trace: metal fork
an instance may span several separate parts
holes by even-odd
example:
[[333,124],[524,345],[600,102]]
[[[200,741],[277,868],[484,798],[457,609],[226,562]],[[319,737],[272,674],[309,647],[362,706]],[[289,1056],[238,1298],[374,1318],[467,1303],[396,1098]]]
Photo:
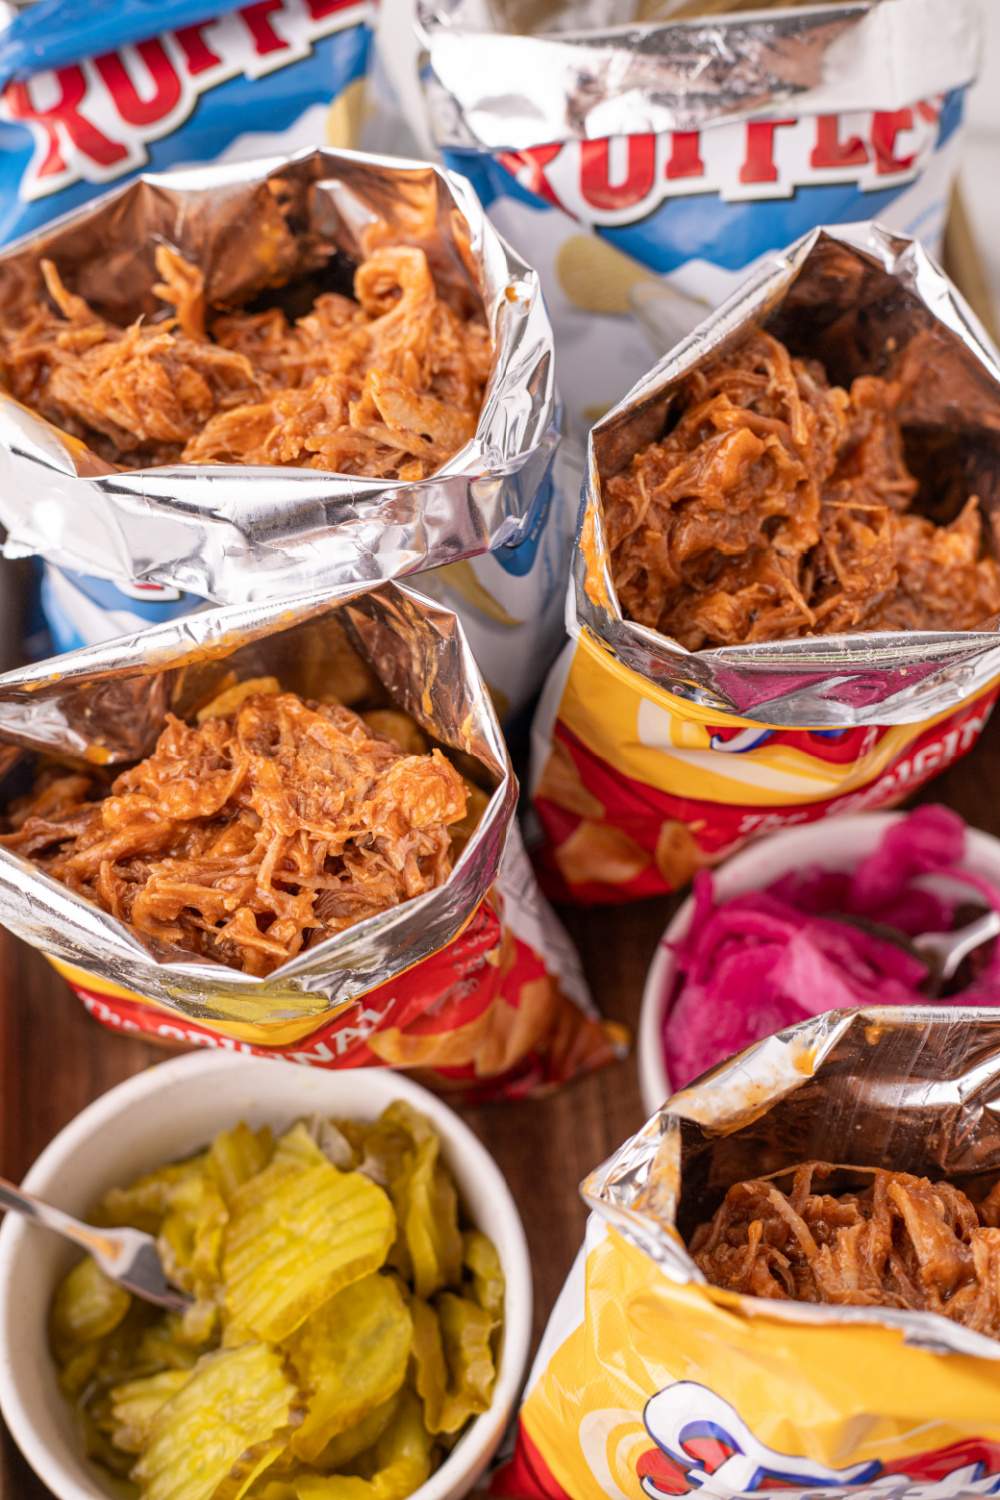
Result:
[[0,1178],[0,1209],[15,1211],[37,1224],[62,1235],[89,1253],[105,1275],[139,1298],[177,1313],[184,1313],[192,1304],[191,1297],[169,1284],[153,1236],[132,1228],[99,1229],[80,1221],[25,1192],[5,1179]]
[[963,961],[974,951],[1000,935],[1000,912],[988,909],[964,927],[951,932],[939,933],[924,933],[911,937],[893,927],[856,915],[837,912],[827,914],[831,919],[868,933],[920,958],[928,966],[928,973],[921,986],[922,993],[929,1001],[939,997],[944,985],[954,977]]

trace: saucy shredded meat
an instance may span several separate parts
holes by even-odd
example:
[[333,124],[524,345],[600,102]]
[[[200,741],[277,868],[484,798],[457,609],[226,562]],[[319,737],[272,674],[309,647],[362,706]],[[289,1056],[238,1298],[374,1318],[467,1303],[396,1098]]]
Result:
[[860,1192],[823,1193],[822,1180],[840,1169],[830,1164],[812,1161],[797,1167],[788,1193],[766,1177],[732,1185],[712,1220],[698,1227],[689,1242],[693,1258],[710,1283],[743,1294],[816,1303],[902,1308],[938,1313],[980,1333],[1000,1338],[1000,1183],[977,1205],[958,1187],[903,1173],[870,1168],[871,1185]]
[[135,930],[254,975],[266,975],[308,946],[442,884],[453,866],[449,828],[466,814],[467,794],[462,778],[439,750],[408,755],[340,702],[308,703],[292,692],[250,692],[242,697],[231,692],[218,701],[219,713],[205,708],[193,726],[169,714],[153,753],[103,787],[85,773],[63,772],[47,779],[10,811],[11,831],[0,841]]
[[905,461],[898,384],[875,376],[858,377],[848,391],[830,384],[820,363],[794,358],[778,339],[758,329],[738,347],[691,375],[680,393],[678,422],[666,436],[635,454],[627,468],[604,483],[604,504],[614,581],[623,610],[631,619],[667,634],[691,650],[816,634],[880,630],[960,630],[973,628],[1000,610],[1000,567],[986,552],[978,498],[970,495],[956,519],[942,527],[909,510],[919,488]]
[[491,364],[491,345],[485,322],[461,315],[438,293],[427,255],[420,247],[396,244],[377,247],[355,270],[353,299],[332,292],[318,296],[309,313],[291,323],[278,306],[259,312],[213,310],[206,305],[202,272],[166,245],[156,248],[157,296],[172,308],[171,316],[122,328],[107,321],[64,286],[53,262],[40,262],[46,295],[18,310],[16,322],[0,320],[0,379],[14,397],[88,445],[108,461],[129,468],[178,463],[289,465],[371,477],[416,481],[436,471],[474,435]]

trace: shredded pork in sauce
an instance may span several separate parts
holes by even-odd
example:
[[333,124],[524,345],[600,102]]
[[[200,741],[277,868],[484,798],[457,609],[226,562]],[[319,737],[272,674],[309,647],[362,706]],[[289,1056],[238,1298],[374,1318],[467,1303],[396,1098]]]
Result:
[[493,355],[485,322],[460,313],[438,292],[426,252],[417,246],[381,245],[356,267],[353,299],[333,292],[319,295],[308,314],[291,323],[278,306],[255,312],[207,307],[202,272],[167,246],[158,246],[156,295],[173,309],[170,317],[123,328],[104,320],[80,297],[67,290],[53,261],[40,262],[47,294],[0,317],[0,379],[14,397],[85,443],[106,460],[126,468],[182,463],[285,465],[409,481],[425,478],[446,463],[474,434]]
[[973,628],[1000,610],[1000,567],[985,551],[979,500],[971,495],[950,525],[940,525],[909,510],[919,488],[904,458],[899,384],[872,375],[856,378],[848,391],[830,384],[820,363],[794,358],[778,339],[758,329],[740,346],[691,375],[679,396],[677,423],[665,437],[636,453],[627,468],[604,483],[604,505],[615,585],[625,614],[694,650],[813,634],[881,630],[959,630]]
[[407,754],[340,702],[310,703],[290,692],[247,692],[226,712],[203,711],[193,726],[169,714],[153,754],[103,786],[85,773],[50,773],[9,815],[12,829],[0,843],[34,861],[48,874],[144,934],[255,975],[266,975],[308,946],[442,884],[453,866],[449,827],[465,817],[466,783],[441,752]]
[[698,1227],[689,1243],[693,1258],[711,1283],[744,1294],[817,1303],[891,1307],[936,1312],[983,1334],[1000,1338],[1000,1183],[977,1205],[957,1187],[904,1173],[871,1169],[871,1186],[859,1192],[823,1193],[822,1180],[839,1169],[827,1163],[807,1162],[797,1168],[787,1194],[767,1177],[733,1185],[712,1220]]

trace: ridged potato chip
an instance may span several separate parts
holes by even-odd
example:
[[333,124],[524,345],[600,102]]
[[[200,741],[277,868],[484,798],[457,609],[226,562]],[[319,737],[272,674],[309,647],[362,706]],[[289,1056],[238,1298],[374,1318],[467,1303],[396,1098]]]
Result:
[[293,1437],[293,1450],[307,1462],[314,1462],[331,1439],[356,1424],[395,1395],[405,1379],[412,1338],[412,1318],[398,1286],[390,1276],[374,1273],[345,1288],[310,1316],[286,1346],[299,1385],[309,1393],[306,1419]]
[[396,1233],[391,1202],[380,1188],[359,1172],[341,1173],[323,1157],[312,1165],[282,1159],[280,1142],[273,1164],[240,1187],[232,1200],[223,1256],[225,1291],[226,1343],[233,1343],[250,1334],[272,1342],[281,1342],[337,1291],[382,1266]]
[[237,1500],[285,1448],[300,1408],[300,1392],[287,1376],[281,1354],[262,1343],[253,1343],[202,1357],[181,1389],[154,1414],[147,1446],[132,1475],[142,1486],[144,1500]]

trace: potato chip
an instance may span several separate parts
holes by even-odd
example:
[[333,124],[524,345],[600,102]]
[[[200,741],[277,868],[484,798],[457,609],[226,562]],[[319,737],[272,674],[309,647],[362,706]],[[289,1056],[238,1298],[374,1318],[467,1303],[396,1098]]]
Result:
[[298,1384],[308,1393],[306,1417],[293,1438],[293,1450],[307,1462],[315,1461],[330,1439],[359,1423],[372,1410],[385,1404],[402,1386],[406,1373],[412,1337],[412,1317],[393,1278],[376,1272],[345,1288],[312,1314],[286,1345]]
[[361,717],[374,732],[390,740],[400,749],[409,754],[426,754],[430,747],[429,738],[410,715],[397,709],[377,709],[363,713]]
[[458,1202],[454,1184],[440,1157],[440,1139],[426,1119],[402,1101],[397,1101],[384,1112],[383,1119],[402,1126],[412,1138],[414,1148],[401,1172],[390,1184],[390,1192],[397,1212],[417,1295],[426,1298],[442,1287],[460,1282],[462,1242],[458,1224]]
[[427,1479],[431,1471],[433,1442],[424,1425],[420,1404],[410,1391],[403,1391],[395,1417],[376,1444],[374,1456],[375,1469],[370,1479],[351,1475],[305,1476],[296,1481],[296,1500],[404,1500]]
[[651,856],[626,834],[614,827],[584,820],[555,851],[555,859],[564,878],[569,885],[596,882],[618,885],[628,883],[652,864]]
[[279,1144],[274,1163],[242,1186],[232,1200],[223,1256],[227,1345],[235,1343],[250,1333],[275,1343],[287,1338],[306,1318],[339,1290],[382,1266],[394,1238],[397,1226],[387,1194],[359,1172],[342,1173],[332,1166],[312,1142],[318,1161],[311,1165],[280,1159],[283,1142]]
[[604,240],[588,234],[573,234],[560,245],[556,258],[555,269],[560,288],[573,306],[592,313],[628,316],[631,311],[630,294],[637,283],[652,280],[652,273],[643,265]]
[[464,777],[467,798],[465,814],[461,820],[450,825],[449,829],[453,853],[456,858],[471,839],[489,803],[492,794],[482,789]]
[[505,1294],[505,1280],[498,1253],[492,1241],[480,1231],[473,1230],[463,1233],[463,1263],[471,1277],[474,1299],[489,1315],[495,1326],[499,1325],[503,1315]]
[[[371,667],[351,645],[343,628],[336,624],[334,632],[326,627],[321,660],[313,664],[317,697],[332,699],[350,707],[366,702],[384,700],[385,694],[380,680]],[[310,684],[306,681],[301,690],[305,696],[310,696]]]
[[186,1370],[170,1369],[151,1376],[132,1380],[114,1388],[111,1393],[111,1431],[114,1444],[127,1453],[139,1453],[149,1438],[154,1418],[164,1404],[176,1394],[189,1380],[190,1372]]
[[273,1134],[267,1126],[255,1132],[242,1122],[234,1128],[216,1135],[207,1154],[206,1168],[216,1182],[224,1202],[228,1204],[240,1186],[269,1164],[274,1152]]
[[656,844],[654,856],[657,869],[672,889],[678,889],[689,882],[703,861],[702,852],[691,830],[681,820],[667,819],[661,825]]
[[586,819],[601,819],[606,811],[603,803],[584,785],[575,761],[569,749],[561,739],[553,738],[548,756],[534,794]]
[[66,1351],[102,1338],[121,1323],[131,1307],[130,1294],[102,1273],[93,1259],[88,1255],[73,1267],[60,1283],[53,1303],[51,1317],[51,1336],[57,1349]]
[[225,717],[235,711],[246,698],[259,694],[278,694],[281,690],[281,685],[276,677],[270,676],[246,679],[224,689],[196,713],[196,719],[199,724],[216,717]]
[[153,1419],[148,1444],[132,1475],[142,1485],[144,1500],[236,1500],[285,1448],[299,1413],[299,1393],[285,1373],[281,1355],[259,1342],[202,1357],[182,1388],[158,1410]]

